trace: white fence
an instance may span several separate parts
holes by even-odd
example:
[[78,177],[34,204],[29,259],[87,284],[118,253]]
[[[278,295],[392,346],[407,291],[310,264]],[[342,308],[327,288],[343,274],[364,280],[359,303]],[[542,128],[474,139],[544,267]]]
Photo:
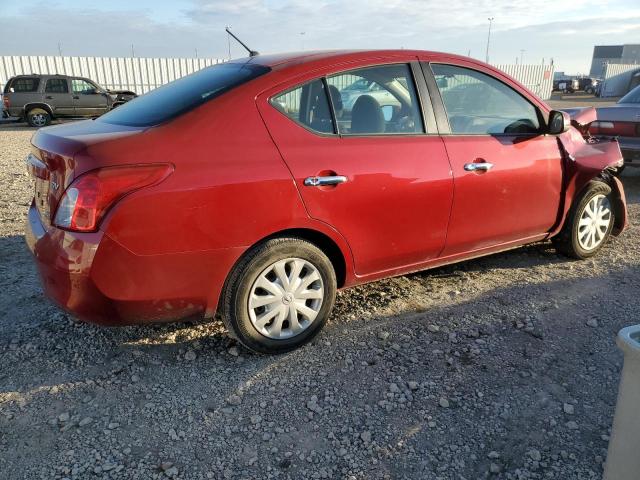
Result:
[[59,74],[84,77],[92,79],[105,88],[132,90],[139,94],[145,93],[161,85],[211,65],[222,62],[222,60],[209,58],[134,58],[88,57],[39,56],[0,56],[0,91],[2,91],[8,79],[16,75],[25,74]]
[[601,88],[601,97],[617,97],[626,94],[629,90],[631,78],[634,72],[640,71],[640,65],[636,64],[617,64],[609,63],[604,65],[604,77],[603,84]]
[[498,64],[493,66],[501,70],[521,83],[543,100],[547,100],[551,97],[553,84],[554,69],[554,65],[534,64],[530,65],[526,64]]
[[[92,79],[105,88],[132,90],[139,94],[145,93],[161,85],[210,65],[222,62],[224,60],[208,58],[134,58],[88,57],[40,56],[0,56],[0,91],[2,91],[8,79],[15,75],[26,74],[59,74],[86,77]],[[513,77],[543,99],[550,99],[553,80],[553,65],[515,65],[503,64],[496,67]]]

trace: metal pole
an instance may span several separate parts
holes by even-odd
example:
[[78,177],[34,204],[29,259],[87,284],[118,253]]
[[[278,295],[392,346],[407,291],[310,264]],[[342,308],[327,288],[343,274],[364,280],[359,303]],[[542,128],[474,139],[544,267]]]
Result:
[[490,17],[488,18],[489,24],[488,34],[487,38],[486,51],[486,55],[485,62],[489,64],[489,52],[490,40],[492,23],[494,19],[494,17]]
[[59,56],[62,56],[62,51],[61,44],[62,43],[58,42],[58,50]]
[[305,48],[304,45],[304,36],[306,32],[300,32],[301,40],[301,45],[303,52]]
[[523,55],[525,51],[524,49],[521,49],[520,52],[521,53],[520,58],[520,64],[523,64]]

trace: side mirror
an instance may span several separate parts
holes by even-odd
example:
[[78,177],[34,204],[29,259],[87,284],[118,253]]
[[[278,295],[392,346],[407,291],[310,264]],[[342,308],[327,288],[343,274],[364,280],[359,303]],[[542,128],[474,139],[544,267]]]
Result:
[[570,128],[571,124],[571,119],[569,114],[561,111],[554,110],[549,113],[548,133],[554,135],[560,134],[566,132]]
[[83,94],[92,95],[92,94],[96,94],[99,92],[95,89],[88,89],[83,92]]

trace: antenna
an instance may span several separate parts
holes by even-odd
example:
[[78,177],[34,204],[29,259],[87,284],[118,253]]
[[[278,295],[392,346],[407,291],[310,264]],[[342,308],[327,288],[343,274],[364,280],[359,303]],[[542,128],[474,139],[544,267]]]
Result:
[[260,54],[256,51],[252,50],[245,44],[235,35],[232,33],[228,27],[226,27],[225,30],[228,34],[232,37],[244,48],[249,52],[249,56],[251,57],[259,55]]

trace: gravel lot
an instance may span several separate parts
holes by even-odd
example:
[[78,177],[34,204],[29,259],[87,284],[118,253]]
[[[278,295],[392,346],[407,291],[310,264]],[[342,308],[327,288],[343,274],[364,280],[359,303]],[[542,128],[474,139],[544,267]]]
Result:
[[315,343],[286,355],[271,357],[250,354],[228,340],[221,322],[107,329],[75,322],[45,301],[21,233],[32,187],[22,165],[33,130],[20,126],[0,126],[0,479],[121,478],[247,479],[251,478],[412,479],[600,479],[623,359],[613,342],[619,328],[638,322],[639,263],[640,177],[630,173],[624,177],[633,225],[622,237],[612,240],[595,260],[579,262],[560,257],[547,242],[450,267],[378,282],[340,293],[334,317]]

